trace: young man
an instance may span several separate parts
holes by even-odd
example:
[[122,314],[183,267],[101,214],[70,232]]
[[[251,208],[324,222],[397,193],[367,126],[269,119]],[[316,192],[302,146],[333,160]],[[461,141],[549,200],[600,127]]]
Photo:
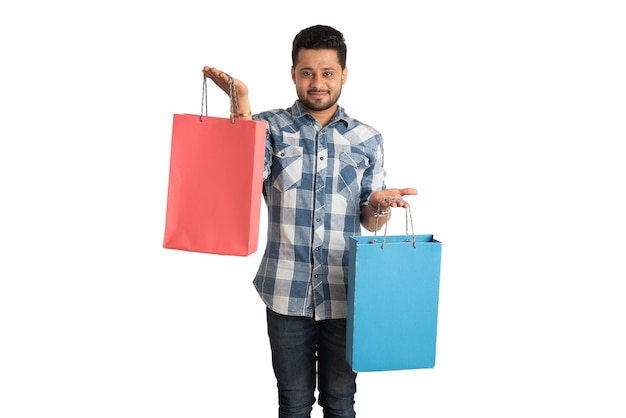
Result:
[[[356,376],[345,359],[347,302],[346,298],[349,237],[361,234],[361,226],[370,231],[383,226],[392,207],[408,207],[401,197],[418,193],[412,188],[394,189],[386,188],[383,164],[383,139],[378,131],[350,117],[337,103],[348,74],[346,63],[346,47],[342,33],[328,26],[317,25],[300,31],[293,41],[291,74],[298,98],[290,108],[263,112],[252,116],[247,87],[241,80],[233,79],[240,113],[235,117],[268,121],[263,192],[268,208],[267,244],[254,284],[267,308],[268,331],[279,397],[279,418],[309,418],[315,401],[316,377],[320,404],[323,408],[325,418],[354,417],[354,397],[356,390]],[[224,91],[229,93],[229,75],[207,65],[202,72]]]

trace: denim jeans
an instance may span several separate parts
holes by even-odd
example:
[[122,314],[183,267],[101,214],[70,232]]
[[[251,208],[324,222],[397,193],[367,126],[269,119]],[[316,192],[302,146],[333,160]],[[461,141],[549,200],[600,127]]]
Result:
[[354,397],[356,390],[356,374],[345,359],[346,327],[346,319],[338,319],[319,321],[306,317],[284,316],[267,309],[267,320],[274,372],[277,380],[279,399],[279,418],[309,418],[315,399],[316,379],[318,384],[319,402],[323,409],[324,418],[355,417],[354,406]]

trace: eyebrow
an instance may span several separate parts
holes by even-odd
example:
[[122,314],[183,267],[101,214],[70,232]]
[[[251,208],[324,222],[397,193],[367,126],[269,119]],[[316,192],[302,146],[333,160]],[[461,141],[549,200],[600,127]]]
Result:
[[[322,71],[326,71],[330,70],[334,71],[337,70],[336,68],[332,67],[325,67],[321,68]],[[304,67],[300,69],[300,71],[307,70],[315,70],[311,67]]]

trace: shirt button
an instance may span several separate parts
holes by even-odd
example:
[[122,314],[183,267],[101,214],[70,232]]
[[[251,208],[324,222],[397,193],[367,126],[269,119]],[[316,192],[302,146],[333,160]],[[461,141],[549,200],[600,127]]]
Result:
[[321,220],[322,219],[318,218],[317,217],[316,222],[320,222]]
[[316,246],[315,251],[319,251],[319,248],[321,247],[317,247]]
[[320,157],[320,160],[324,160],[324,157]]

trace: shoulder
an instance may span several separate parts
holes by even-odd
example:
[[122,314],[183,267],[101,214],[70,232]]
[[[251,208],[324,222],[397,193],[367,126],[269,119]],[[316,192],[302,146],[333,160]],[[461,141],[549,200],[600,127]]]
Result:
[[253,115],[253,120],[264,120],[269,121],[294,119],[304,115],[306,113],[296,102],[290,107],[282,109],[273,109],[264,111]]
[[340,107],[337,113],[337,117],[342,123],[337,123],[338,130],[343,131],[341,134],[353,136],[363,141],[371,140],[377,142],[382,142],[382,135],[376,128],[357,119],[351,117],[346,113],[344,109]]
[[304,126],[310,126],[312,118],[302,107],[295,103],[292,107],[283,109],[277,109],[269,110],[253,115],[253,120],[263,120],[267,122],[268,127],[268,131],[275,132],[297,132]]

